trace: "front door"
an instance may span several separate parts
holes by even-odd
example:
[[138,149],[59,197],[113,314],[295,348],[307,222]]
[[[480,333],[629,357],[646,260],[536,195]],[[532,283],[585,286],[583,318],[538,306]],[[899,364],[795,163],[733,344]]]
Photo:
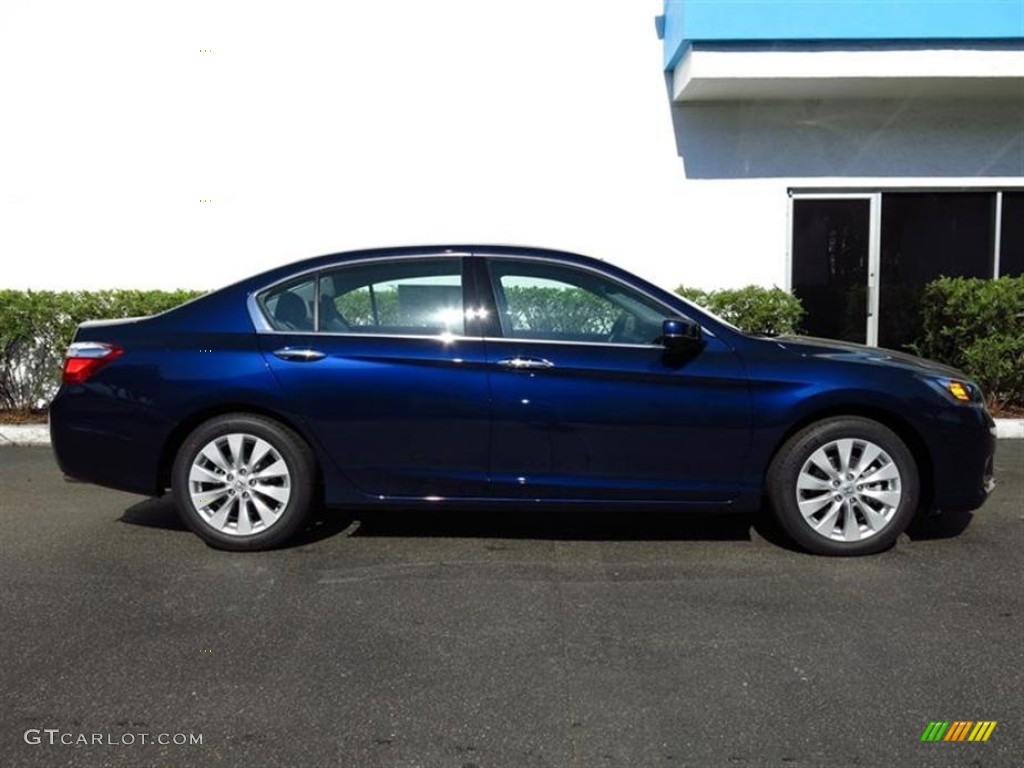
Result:
[[691,501],[701,503],[726,503],[735,497],[747,458],[751,416],[748,384],[739,359],[722,340],[708,336],[706,348],[683,359],[668,359],[659,343],[662,319],[674,311],[645,294],[595,271],[543,259],[488,258],[490,297],[499,320],[486,340],[492,402],[491,476],[495,494],[502,497],[562,499]]

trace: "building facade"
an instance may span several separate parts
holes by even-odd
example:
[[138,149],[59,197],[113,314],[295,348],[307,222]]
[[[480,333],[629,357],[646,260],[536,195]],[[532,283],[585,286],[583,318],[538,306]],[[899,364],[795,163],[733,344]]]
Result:
[[805,328],[811,334],[897,348],[911,342],[919,330],[918,304],[925,283],[942,275],[980,277],[1024,274],[1024,3],[1020,0],[757,0],[667,0],[658,20],[677,151],[688,182],[714,192],[700,199],[708,220],[731,223],[729,256],[736,270],[755,270],[754,262],[770,261],[774,281],[800,296],[807,311]]

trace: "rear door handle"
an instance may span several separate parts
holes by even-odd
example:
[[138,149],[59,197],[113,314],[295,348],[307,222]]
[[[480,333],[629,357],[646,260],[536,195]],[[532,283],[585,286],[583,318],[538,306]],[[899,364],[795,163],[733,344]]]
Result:
[[497,361],[496,365],[517,370],[526,370],[549,369],[554,367],[554,363],[542,358],[526,357],[518,357],[504,359]]
[[275,356],[283,360],[295,362],[313,362],[322,359],[326,357],[325,353],[309,348],[297,348],[285,347],[272,352]]

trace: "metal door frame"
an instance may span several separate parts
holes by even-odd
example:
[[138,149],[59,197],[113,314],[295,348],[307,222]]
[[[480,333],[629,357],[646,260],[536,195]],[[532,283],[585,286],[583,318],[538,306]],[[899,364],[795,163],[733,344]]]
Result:
[[867,200],[869,204],[868,261],[867,293],[868,301],[867,312],[866,343],[871,346],[878,346],[878,328],[880,263],[881,192],[797,192],[790,190],[787,215],[786,276],[786,289],[792,293],[794,201],[799,200]]

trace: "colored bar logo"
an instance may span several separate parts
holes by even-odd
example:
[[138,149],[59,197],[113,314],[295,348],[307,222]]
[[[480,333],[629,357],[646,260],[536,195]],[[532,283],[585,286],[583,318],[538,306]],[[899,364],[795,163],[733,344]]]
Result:
[[952,741],[957,742],[969,741],[976,742],[987,741],[997,725],[997,721],[931,721],[924,731],[920,740],[924,742]]

